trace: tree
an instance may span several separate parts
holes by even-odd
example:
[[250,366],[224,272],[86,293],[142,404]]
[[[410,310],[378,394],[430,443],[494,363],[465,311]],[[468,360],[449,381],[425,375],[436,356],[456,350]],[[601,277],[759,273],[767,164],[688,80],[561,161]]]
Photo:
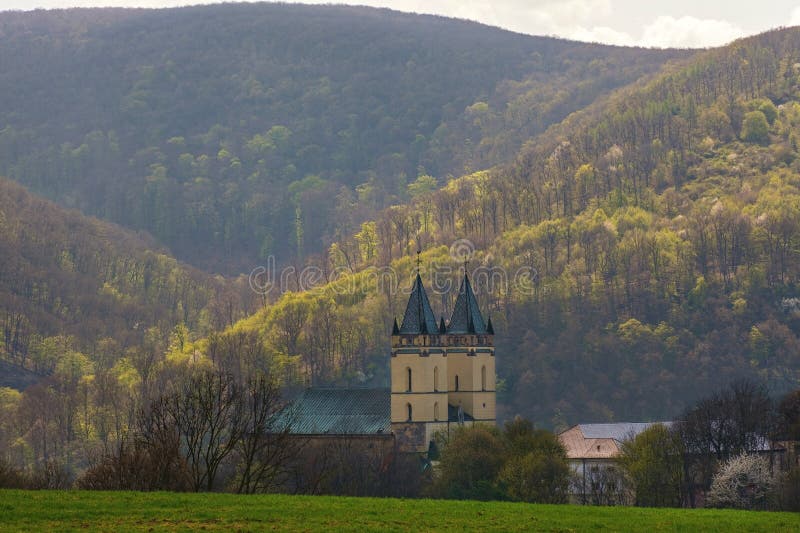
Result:
[[287,474],[288,463],[296,456],[299,449],[298,441],[291,439],[291,416],[280,396],[280,389],[276,381],[261,372],[247,380],[240,397],[239,416],[242,422],[242,434],[237,443],[236,450],[239,458],[237,493],[251,493],[267,491],[282,484]]
[[416,198],[436,190],[437,184],[436,178],[428,175],[420,175],[415,181],[408,185],[408,193],[412,198]]
[[486,500],[499,499],[503,494],[497,489],[495,482],[504,462],[505,447],[499,430],[493,426],[476,425],[467,427],[458,427],[442,449],[438,477],[435,482],[434,493],[445,498]]
[[745,114],[742,127],[741,135],[741,139],[748,142],[757,143],[766,143],[769,139],[769,124],[765,114],[761,111],[752,111]]
[[508,497],[517,501],[544,503],[563,503],[567,501],[570,468],[568,464],[565,450],[554,434],[548,431],[534,428],[530,421],[518,417],[505,424],[503,436],[507,444],[509,456],[498,476],[498,485],[504,489]]
[[800,390],[795,390],[785,395],[781,400],[777,408],[776,433],[776,437],[781,440],[785,440],[800,441]]
[[764,444],[765,440],[772,432],[773,408],[772,402],[764,387],[747,380],[742,380],[733,383],[728,387],[700,400],[685,411],[677,428],[682,440],[686,455],[686,473],[688,485],[697,485],[705,491],[709,488],[718,463],[739,454],[758,451]]
[[721,466],[720,470],[714,478],[707,500],[708,505],[714,507],[724,507],[742,509],[767,509],[771,507],[777,480],[773,475],[767,458],[753,454],[746,453],[731,458]]
[[681,491],[683,483],[683,443],[678,433],[670,430],[662,424],[656,424],[637,435],[634,439],[623,442],[619,463],[633,484],[635,491],[635,505],[652,507],[681,506]]
[[244,431],[243,414],[239,406],[241,399],[241,390],[239,385],[230,374],[219,371],[203,371],[184,380],[178,391],[169,398],[167,408],[179,435],[182,450],[184,450],[194,491],[214,489],[218,471],[222,463],[236,447]]

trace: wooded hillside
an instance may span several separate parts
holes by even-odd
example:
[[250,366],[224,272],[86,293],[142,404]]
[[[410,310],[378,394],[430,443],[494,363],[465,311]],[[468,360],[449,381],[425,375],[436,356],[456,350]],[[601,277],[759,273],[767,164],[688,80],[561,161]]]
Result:
[[[639,83],[571,117],[525,145],[514,163],[454,180],[440,191],[418,197],[410,205],[391,207],[350,239],[332,245],[327,261],[330,267],[392,264],[408,280],[417,242],[425,248],[423,266],[438,262],[458,271],[446,248],[458,238],[469,238],[479,249],[472,265],[501,268],[510,274],[525,266],[535,272],[532,283],[480,295],[498,330],[498,372],[505,384],[500,398],[507,417],[519,413],[547,426],[590,421],[670,419],[701,394],[742,376],[762,380],[776,393],[797,387],[800,322],[800,167],[797,158],[797,139],[800,134],[800,30],[790,29],[771,32],[704,53],[680,68],[669,68],[655,80]],[[244,322],[275,333],[274,339],[292,338],[295,349],[318,379],[330,380],[382,368],[392,317],[402,312],[403,296],[370,292],[359,297],[341,296],[333,290],[316,294],[289,294],[272,311]],[[322,316],[348,317],[374,325],[357,349],[334,343],[318,349],[316,321]],[[288,326],[280,320],[287,310],[305,306],[305,314]],[[446,309],[447,298],[434,305]]]
[[200,334],[223,328],[250,311],[251,294],[246,282],[214,278],[176,260],[157,247],[150,238],[132,233],[109,223],[86,217],[75,211],[69,211],[34,196],[15,183],[0,178],[0,328],[0,358],[43,374],[51,372],[68,351],[85,351],[93,360],[116,359],[128,350],[144,346],[155,338],[166,337],[175,325],[181,324]]
[[367,8],[265,4],[216,5],[164,10],[93,9],[0,14],[0,46],[4,50],[0,77],[0,173],[59,203],[152,235],[178,257],[204,269],[231,274],[249,271],[272,253],[283,264],[302,261],[357,230],[357,225],[384,207],[409,199],[409,185],[420,175],[431,175],[442,185],[449,174],[458,175],[509,160],[526,139],[610,91],[657,70],[668,59],[685,56],[686,52],[628,49],[521,35],[474,23]]

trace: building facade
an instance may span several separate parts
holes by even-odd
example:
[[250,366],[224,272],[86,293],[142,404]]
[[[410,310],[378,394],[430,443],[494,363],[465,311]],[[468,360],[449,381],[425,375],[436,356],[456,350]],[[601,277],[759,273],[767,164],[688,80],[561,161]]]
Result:
[[446,323],[443,317],[437,323],[419,273],[414,282],[401,325],[394,324],[391,341],[391,427],[400,448],[407,451],[426,452],[436,431],[449,431],[453,424],[496,423],[496,382],[492,319],[484,321],[468,276],[463,278],[450,320]]

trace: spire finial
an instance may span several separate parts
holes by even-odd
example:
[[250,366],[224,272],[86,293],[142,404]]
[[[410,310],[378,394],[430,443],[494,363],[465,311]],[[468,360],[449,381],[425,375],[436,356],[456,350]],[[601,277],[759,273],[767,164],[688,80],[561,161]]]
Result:
[[421,259],[421,251],[418,247],[417,254],[417,256],[416,263],[418,273],[420,271]]

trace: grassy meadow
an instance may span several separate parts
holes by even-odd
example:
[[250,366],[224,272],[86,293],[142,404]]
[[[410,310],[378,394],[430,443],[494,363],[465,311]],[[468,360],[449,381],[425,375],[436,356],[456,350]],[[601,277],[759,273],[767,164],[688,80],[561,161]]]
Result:
[[209,494],[0,490],[0,530],[5,531],[247,531],[278,530],[301,531],[354,530],[368,531],[442,530],[447,531],[480,530],[507,531],[533,530],[560,531],[610,530],[653,531],[800,531],[800,514],[714,510],[695,510],[534,505],[503,502],[444,501],[271,495],[245,496],[225,494]]

